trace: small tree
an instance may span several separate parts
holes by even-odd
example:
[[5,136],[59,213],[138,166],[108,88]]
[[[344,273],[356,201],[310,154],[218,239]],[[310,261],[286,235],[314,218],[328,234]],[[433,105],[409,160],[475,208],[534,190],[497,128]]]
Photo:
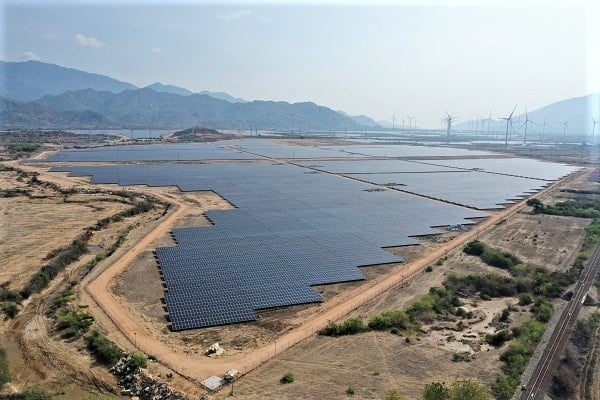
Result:
[[450,390],[445,386],[445,383],[441,382],[433,382],[427,385],[426,384],[423,394],[423,400],[451,400]]
[[479,382],[474,380],[458,380],[452,383],[450,390],[452,400],[461,400],[465,399],[474,400],[493,400],[493,397],[486,387]]
[[533,208],[533,212],[536,213],[540,213],[543,211],[544,207],[543,203],[539,200],[537,198],[533,198],[528,200],[527,200],[526,204],[531,207]]

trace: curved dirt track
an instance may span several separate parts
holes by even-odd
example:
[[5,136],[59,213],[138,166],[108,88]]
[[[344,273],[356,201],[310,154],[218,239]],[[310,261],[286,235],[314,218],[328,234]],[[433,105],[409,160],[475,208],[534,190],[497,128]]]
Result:
[[[168,201],[176,204],[178,208],[141,240],[85,287],[90,295],[114,323],[125,337],[141,351],[156,356],[158,360],[180,374],[194,381],[200,381],[212,375],[222,375],[227,369],[234,368],[242,373],[246,373],[302,340],[313,335],[330,322],[338,320],[368,301],[391,288],[405,281],[452,250],[456,249],[522,208],[527,201],[523,200],[500,212],[491,216],[468,232],[439,247],[434,251],[415,261],[405,264],[401,270],[367,283],[357,288],[343,293],[319,305],[314,315],[297,328],[283,335],[275,342],[264,346],[249,353],[219,359],[206,357],[194,358],[181,353],[174,352],[170,347],[156,339],[142,329],[131,316],[119,304],[116,297],[109,289],[111,280],[119,274],[142,252],[155,240],[168,233],[174,222],[188,209],[184,203],[169,198]],[[531,197],[536,197],[550,190],[560,183],[573,179],[587,171],[583,170],[557,182]]]

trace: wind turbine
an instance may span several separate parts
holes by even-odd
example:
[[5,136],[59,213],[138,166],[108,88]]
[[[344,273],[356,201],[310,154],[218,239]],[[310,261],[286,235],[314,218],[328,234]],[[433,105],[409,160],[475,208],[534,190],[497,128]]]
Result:
[[546,139],[545,134],[545,129],[548,124],[546,122],[546,118],[544,115],[544,121],[542,125],[542,140],[545,140]]
[[515,107],[508,117],[503,117],[500,119],[508,121],[506,123],[505,145],[505,148],[509,147],[508,146],[509,124],[512,129],[512,118],[517,106],[515,106]]
[[592,114],[590,114],[590,116],[593,122],[592,137],[594,137],[595,127],[598,122],[600,122],[600,121],[596,120]]
[[564,122],[563,122],[559,124],[563,125],[563,144],[566,144],[566,132],[568,127],[569,119]]
[[452,122],[456,121],[458,118],[457,116],[449,114],[446,110],[446,115],[445,119],[447,132],[447,142],[451,141],[450,140],[451,130],[452,126]]
[[396,119],[395,115],[396,114],[392,115],[391,119],[392,121],[393,129],[395,129],[395,125]]
[[526,144],[527,136],[527,128],[529,123],[533,123],[532,121],[528,119],[528,115],[526,107],[525,109],[525,119],[524,126],[525,124],[524,138],[524,142],[522,143]]

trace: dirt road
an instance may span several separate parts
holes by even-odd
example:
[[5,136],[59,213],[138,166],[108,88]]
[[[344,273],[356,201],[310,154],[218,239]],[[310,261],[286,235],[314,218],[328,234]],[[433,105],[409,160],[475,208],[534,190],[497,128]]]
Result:
[[[449,252],[476,238],[478,234],[492,227],[519,210],[526,204],[524,200],[490,217],[468,232],[441,246],[424,257],[404,265],[401,270],[346,292],[317,306],[314,316],[297,328],[282,336],[275,342],[249,353],[225,358],[210,358],[177,353],[137,325],[136,321],[123,309],[109,289],[111,280],[119,274],[142,252],[149,247],[153,241],[168,233],[174,222],[188,209],[185,204],[170,198],[167,200],[176,204],[179,208],[168,216],[165,220],[109,267],[87,286],[87,290],[93,298],[130,342],[143,352],[154,355],[161,362],[182,375],[197,382],[213,375],[221,375],[230,367],[246,373],[295,344],[313,335],[330,322],[342,318],[353,310],[394,286],[402,283]],[[565,180],[556,182],[534,197],[550,190]],[[570,180],[586,171],[584,170],[565,179]]]

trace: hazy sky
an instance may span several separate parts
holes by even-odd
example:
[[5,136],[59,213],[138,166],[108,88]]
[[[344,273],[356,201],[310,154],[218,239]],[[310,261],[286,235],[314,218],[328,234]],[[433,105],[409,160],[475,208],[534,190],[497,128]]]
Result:
[[185,2],[112,1],[109,6],[94,2],[14,2],[1,0],[3,17],[0,40],[2,59],[13,61],[33,59],[106,75],[143,87],[156,81],[181,86],[193,91],[207,90],[222,91],[248,99],[284,100],[290,102],[311,101],[352,114],[365,114],[379,120],[415,116],[420,127],[439,127],[439,119],[446,109],[461,116],[463,121],[479,114],[487,116],[491,107],[496,115],[507,113],[517,104],[532,110],[557,100],[600,91],[600,9],[590,1],[494,1],[466,2],[450,1],[422,2],[426,7],[404,2],[382,2],[375,5],[363,2],[261,2]]

